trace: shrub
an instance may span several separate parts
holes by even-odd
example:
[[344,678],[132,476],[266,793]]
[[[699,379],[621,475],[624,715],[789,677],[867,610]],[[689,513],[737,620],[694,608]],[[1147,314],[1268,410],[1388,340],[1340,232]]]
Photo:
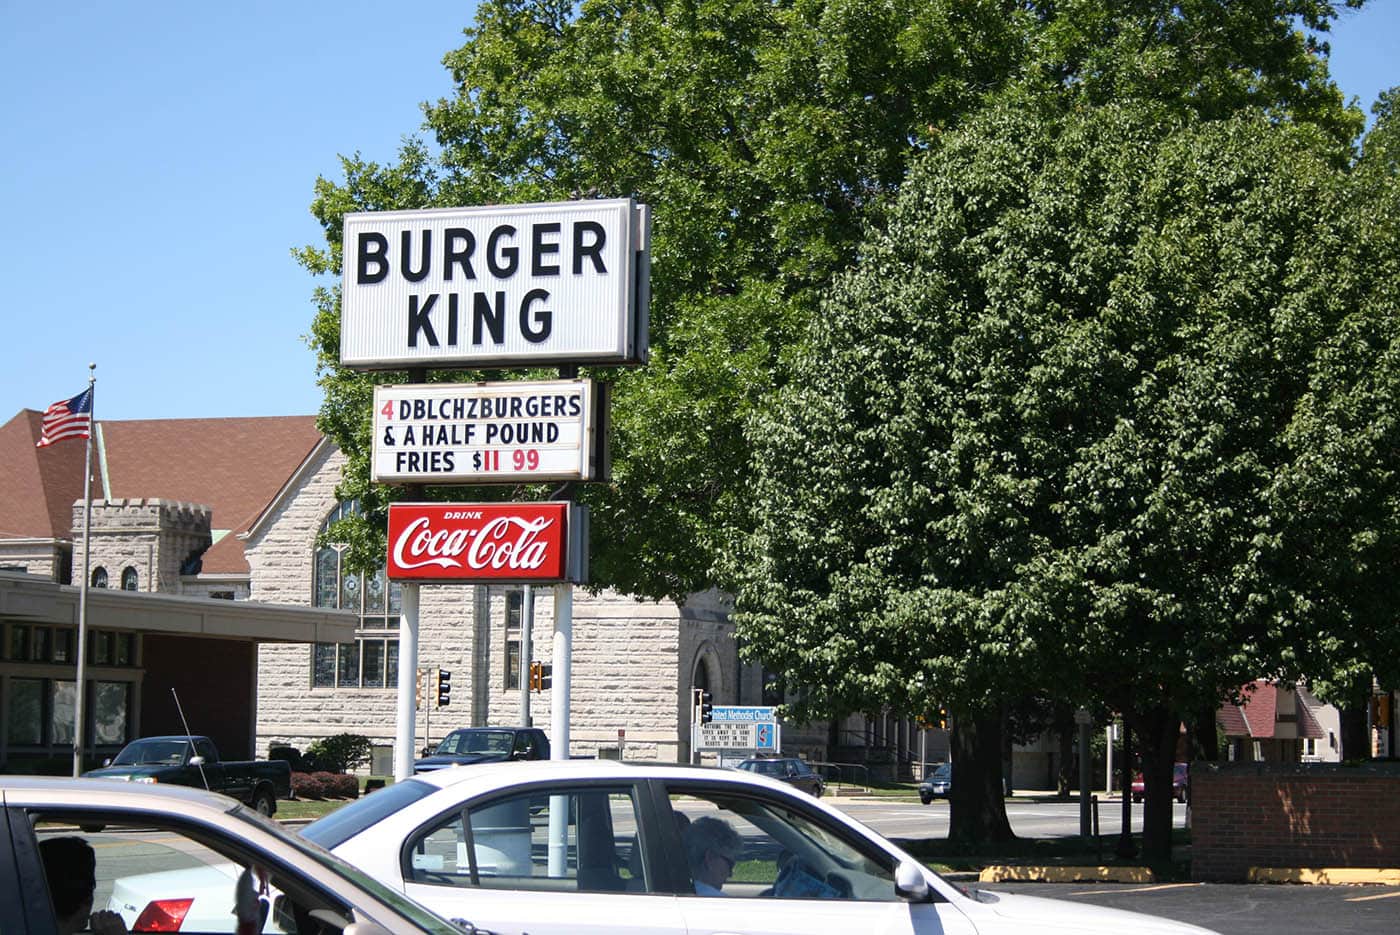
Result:
[[320,799],[324,797],[326,791],[324,783],[316,776],[325,774],[311,774],[300,772],[293,772],[291,776],[291,786],[293,794],[296,798],[313,799]]
[[308,747],[306,753],[308,759],[314,757],[318,767],[328,772],[339,773],[349,772],[360,766],[368,763],[371,755],[371,743],[368,737],[359,734],[343,733],[312,742]]
[[297,748],[287,745],[274,745],[269,748],[268,759],[284,761],[288,763],[293,772],[304,772],[308,771],[304,762],[304,758]]

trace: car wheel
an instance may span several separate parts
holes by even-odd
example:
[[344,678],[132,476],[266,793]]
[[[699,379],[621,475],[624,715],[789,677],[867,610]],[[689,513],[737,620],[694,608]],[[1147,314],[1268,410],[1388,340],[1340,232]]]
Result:
[[931,803],[933,796],[921,793],[920,798],[922,804],[927,805]]
[[271,792],[265,789],[256,792],[253,801],[253,808],[260,814],[271,817],[275,813],[276,807],[275,799]]

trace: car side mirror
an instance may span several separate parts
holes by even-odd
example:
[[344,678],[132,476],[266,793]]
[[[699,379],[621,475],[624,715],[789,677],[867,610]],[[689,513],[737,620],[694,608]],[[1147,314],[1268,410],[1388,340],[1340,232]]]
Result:
[[895,870],[895,892],[897,897],[912,902],[921,902],[927,900],[929,895],[928,881],[919,865],[911,861],[902,861]]
[[198,766],[205,764],[205,757],[197,755],[189,759],[189,765]]
[[112,761],[112,757],[106,757],[102,763],[103,767],[111,766]]

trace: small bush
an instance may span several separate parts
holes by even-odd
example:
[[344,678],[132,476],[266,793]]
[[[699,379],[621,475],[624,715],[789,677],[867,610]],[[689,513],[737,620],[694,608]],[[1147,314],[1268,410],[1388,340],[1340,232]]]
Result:
[[305,799],[319,799],[324,798],[326,791],[325,784],[317,777],[325,774],[311,774],[300,772],[293,772],[291,776],[291,786],[294,797]]
[[346,773],[369,762],[371,755],[371,743],[368,737],[359,734],[343,733],[315,741],[308,746],[306,753],[306,759],[314,758],[318,766],[323,770],[334,773]]
[[358,779],[352,775],[341,773],[334,773],[321,771],[310,774],[312,779],[321,785],[323,797],[346,798],[354,798],[358,796]]

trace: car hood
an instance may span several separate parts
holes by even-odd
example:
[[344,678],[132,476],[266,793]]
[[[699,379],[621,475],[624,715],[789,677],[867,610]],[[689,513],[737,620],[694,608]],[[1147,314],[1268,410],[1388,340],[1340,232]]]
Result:
[[503,762],[509,758],[504,754],[494,753],[478,753],[474,754],[446,755],[436,755],[414,761],[414,768],[416,772],[425,772],[455,766],[468,765],[492,762]]
[[81,778],[101,778],[125,780],[130,781],[159,774],[175,767],[159,765],[133,765],[105,767],[84,772]]
[[1074,933],[1078,935],[1217,935],[1210,930],[1190,924],[1145,914],[1042,897],[982,890],[976,894],[979,905],[990,910],[991,919],[980,915],[976,923],[978,932],[984,935],[1034,932],[1041,933]]

